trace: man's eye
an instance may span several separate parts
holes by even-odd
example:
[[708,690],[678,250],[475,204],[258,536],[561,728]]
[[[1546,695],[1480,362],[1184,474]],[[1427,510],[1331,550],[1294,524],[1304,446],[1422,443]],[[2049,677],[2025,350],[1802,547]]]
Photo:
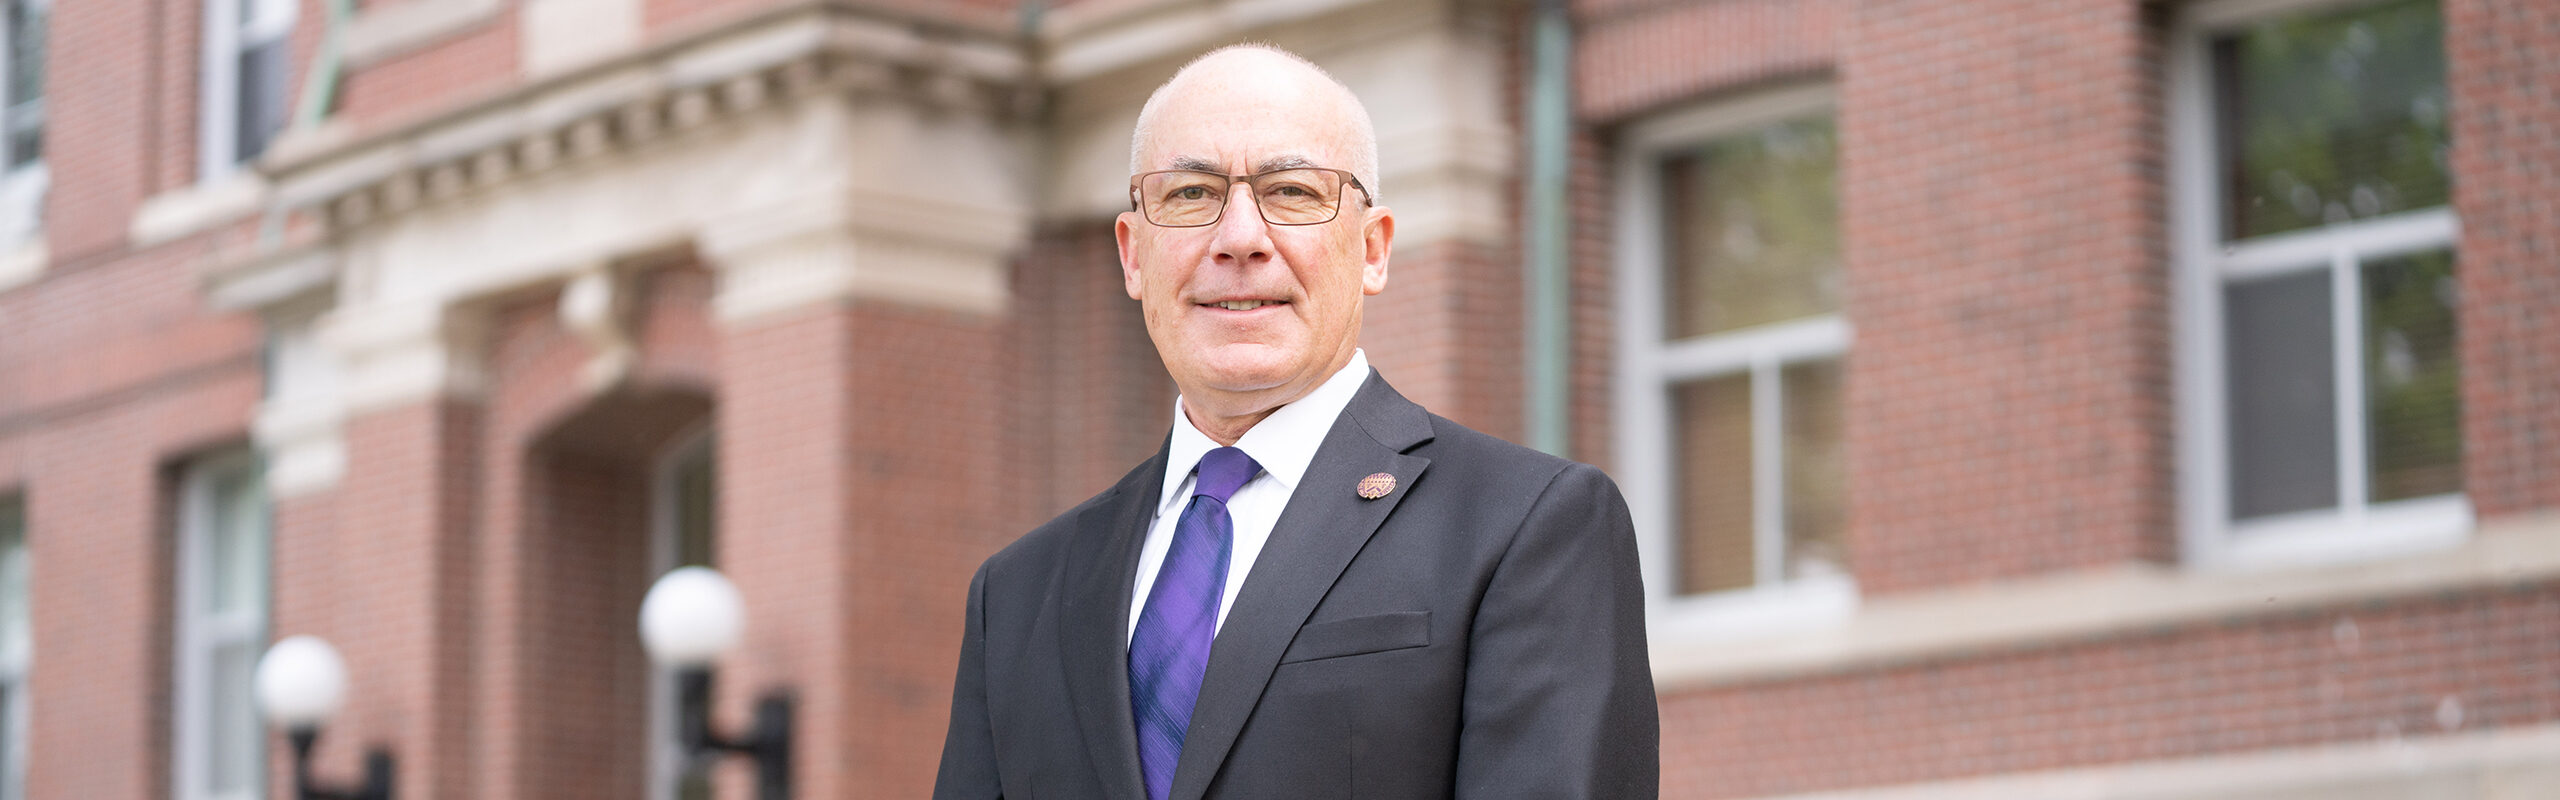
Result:
[[1272,187],[1269,192],[1274,195],[1289,197],[1306,197],[1313,196],[1314,192],[1306,187],[1298,185],[1291,184]]
[[1190,200],[1204,199],[1208,194],[1208,190],[1204,187],[1197,186],[1179,187],[1172,195],[1175,199]]

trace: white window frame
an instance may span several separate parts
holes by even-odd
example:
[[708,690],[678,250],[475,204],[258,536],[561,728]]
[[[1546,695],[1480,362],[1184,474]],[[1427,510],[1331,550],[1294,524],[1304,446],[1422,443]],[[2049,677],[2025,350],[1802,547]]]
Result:
[[[39,97],[28,111],[35,119],[32,123],[20,117],[18,109],[7,107],[5,96],[0,96],[0,245],[10,245],[31,239],[39,233],[43,200],[49,184],[49,169],[43,155],[23,165],[7,166],[7,142],[14,141],[16,128],[31,124],[41,129],[45,123],[47,98]],[[11,80],[12,54],[0,51],[0,86],[5,88]],[[7,29],[8,17],[0,12],[0,50],[4,51],[14,32]],[[54,0],[0,0],[50,10]]]
[[[238,55],[247,48],[288,41],[298,16],[298,3],[291,0],[205,0],[203,22],[199,126],[199,181],[212,182],[237,172],[244,163],[231,157],[237,143],[238,116],[241,111],[238,87]],[[261,17],[246,24],[225,24],[239,18],[242,5],[249,4],[263,13]]]
[[[25,769],[29,755],[29,706],[32,699],[28,679],[32,663],[32,634],[24,630],[0,630],[0,688],[13,700],[0,724],[5,727],[5,750],[0,750],[0,800],[22,800],[27,797]],[[30,528],[24,493],[0,496],[0,531],[12,531],[20,544],[16,552],[0,547],[0,581],[0,586],[13,585],[27,594],[0,600],[0,604],[32,605]],[[34,617],[30,608],[25,614],[27,624],[32,624]],[[5,612],[0,612],[0,622],[6,622]]]
[[[1750,637],[1842,623],[1853,616],[1859,600],[1853,576],[1844,573],[1784,580],[1784,497],[1780,479],[1783,424],[1779,369],[1797,363],[1841,358],[1848,352],[1853,330],[1838,312],[1675,342],[1665,341],[1662,314],[1662,194],[1654,164],[1668,152],[1753,128],[1838,110],[1836,91],[1825,83],[1775,88],[1642,121],[1626,130],[1617,162],[1618,205],[1616,295],[1619,334],[1616,397],[1618,477],[1634,518],[1648,598],[1649,624],[1658,640]],[[1752,376],[1754,531],[1757,581],[1753,587],[1699,595],[1676,594],[1680,532],[1674,524],[1677,497],[1669,393],[1674,385],[1713,377],[1748,373]]]
[[[667,449],[652,467],[649,554],[650,573],[652,581],[679,566],[681,528],[679,471],[688,460],[699,457],[712,457],[715,475],[717,471],[715,439],[707,422],[675,439],[677,444]],[[648,704],[647,800],[677,800],[676,792],[686,766],[677,720],[679,688],[675,671],[654,663],[650,665]],[[713,500],[716,515],[718,484],[715,476]]]
[[[2181,543],[2187,561],[2198,568],[2250,570],[2373,560],[2459,545],[2475,527],[2472,509],[2464,493],[2369,503],[2362,359],[2361,264],[2410,253],[2455,250],[2458,259],[2459,222],[2450,205],[2277,234],[2227,244],[2222,241],[2222,187],[2218,180],[2219,140],[2209,42],[2213,36],[2282,15],[2343,9],[2381,0],[2229,0],[2190,7],[2172,27],[2169,51],[2169,109],[2175,265],[2174,289]],[[2237,523],[2230,520],[2222,292],[2231,280],[2316,272],[2330,273],[2339,473],[2337,507],[2270,516]]]
[[[248,792],[216,795],[205,789],[212,767],[212,652],[221,647],[249,641],[264,646],[268,635],[269,609],[262,608],[216,616],[202,605],[211,587],[210,527],[215,517],[215,486],[222,475],[261,469],[255,453],[244,449],[208,456],[186,465],[180,479],[177,540],[176,635],[173,796],[177,800],[257,800],[264,794],[266,772],[264,736],[254,747],[259,768],[253,770],[253,788]],[[250,480],[249,485],[257,488],[263,506],[263,480]],[[272,516],[261,523],[272,538]]]

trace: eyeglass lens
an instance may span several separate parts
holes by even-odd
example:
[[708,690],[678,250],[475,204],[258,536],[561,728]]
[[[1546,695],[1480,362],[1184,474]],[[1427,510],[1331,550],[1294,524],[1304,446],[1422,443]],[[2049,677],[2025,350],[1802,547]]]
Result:
[[[1265,222],[1294,226],[1332,221],[1338,210],[1344,182],[1337,173],[1320,169],[1288,169],[1250,176],[1247,181]],[[1168,171],[1143,175],[1139,188],[1142,207],[1150,223],[1171,228],[1210,225],[1219,219],[1230,194],[1231,178],[1221,174],[1192,171]]]

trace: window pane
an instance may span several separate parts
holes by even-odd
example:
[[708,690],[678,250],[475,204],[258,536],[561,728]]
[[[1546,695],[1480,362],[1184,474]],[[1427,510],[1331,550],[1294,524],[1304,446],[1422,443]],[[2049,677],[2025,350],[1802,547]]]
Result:
[[25,753],[24,730],[17,722],[21,713],[23,686],[20,681],[0,682],[0,800],[24,800],[24,763]]
[[1828,116],[1771,125],[1664,158],[1659,165],[1665,205],[1666,337],[1679,339],[1834,312],[1841,307],[1835,136]]
[[1787,546],[1785,562],[1787,579],[1845,573],[1846,466],[1843,430],[1845,419],[1842,389],[1842,363],[1837,359],[1788,365],[1781,370],[1784,411],[1783,450]]
[[216,615],[243,612],[262,617],[266,608],[268,547],[268,519],[258,472],[254,468],[229,469],[213,478],[214,506],[209,546],[211,610]]
[[1677,448],[1674,486],[1679,487],[1678,522],[1678,593],[1693,594],[1751,587],[1756,581],[1751,475],[1752,453],[1752,422],[1749,375],[1733,375],[1678,385],[1672,388]]
[[2434,0],[2402,0],[2326,13],[2289,16],[2216,38],[2213,44],[2225,178],[2226,235],[2234,240],[2448,203],[2447,100],[2442,20]]
[[29,650],[31,622],[29,611],[29,556],[25,535],[23,501],[0,499],[0,679],[4,679],[25,660]]
[[254,640],[217,646],[211,660],[210,713],[206,742],[209,749],[209,790],[221,796],[257,796],[264,768],[262,731],[252,705],[253,673],[259,642]]
[[24,713],[25,666],[30,643],[28,605],[28,562],[23,501],[16,498],[0,498],[0,800],[24,800],[24,767],[27,749]]
[[2377,502],[2459,492],[2462,488],[2458,351],[2456,345],[2454,259],[2451,252],[2438,252],[2369,263],[2364,270],[2365,369],[2367,385],[2372,500]]
[[235,159],[242,162],[250,161],[262,153],[273,136],[281,130],[286,120],[288,42],[279,41],[241,50],[238,59],[238,73]]
[[5,91],[7,123],[6,166],[14,167],[32,162],[41,156],[41,102],[45,78],[46,34],[49,14],[37,4],[21,0],[13,0],[8,6],[7,66],[9,78]]
[[2329,271],[2316,270],[2277,278],[2230,284],[2225,294],[2231,516],[2236,519],[2337,505],[2336,398]]
[[678,566],[694,565],[711,566],[716,526],[716,482],[712,448],[700,448],[676,465],[677,543]]

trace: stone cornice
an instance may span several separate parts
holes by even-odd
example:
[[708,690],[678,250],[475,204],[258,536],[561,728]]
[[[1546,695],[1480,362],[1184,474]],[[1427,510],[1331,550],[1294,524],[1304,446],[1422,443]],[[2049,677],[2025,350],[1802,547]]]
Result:
[[1031,67],[1007,33],[960,21],[928,19],[835,2],[802,2],[650,46],[410,124],[361,136],[329,125],[287,136],[258,166],[275,185],[270,202],[284,211],[317,212],[331,230],[346,230],[480,188],[512,181],[813,93],[844,91],[1002,116],[1023,105]]

